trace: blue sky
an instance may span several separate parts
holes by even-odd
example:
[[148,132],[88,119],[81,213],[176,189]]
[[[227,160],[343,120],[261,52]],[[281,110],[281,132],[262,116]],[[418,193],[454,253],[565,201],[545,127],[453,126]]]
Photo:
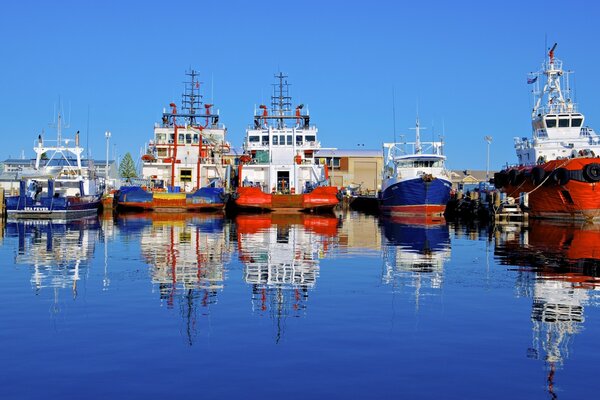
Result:
[[587,118],[586,124],[600,128],[600,82],[598,73],[600,33],[597,27],[600,5],[584,1],[474,2],[313,1],[291,2],[265,0],[260,2],[222,0],[207,3],[199,1],[144,2],[110,1],[6,2],[0,16],[0,100],[1,134],[5,140],[0,157],[33,157],[32,143],[43,128],[50,139],[56,135],[49,127],[59,98],[70,121],[69,135],[79,129],[94,158],[105,158],[105,130],[112,131],[111,153],[136,155],[152,135],[153,124],[160,120],[162,110],[172,101],[179,103],[186,71],[191,67],[199,71],[206,99],[215,103],[228,130],[228,140],[240,147],[255,106],[269,97],[274,73],[280,70],[288,74],[294,103],[307,104],[324,147],[381,149],[381,142],[393,140],[392,90],[395,94],[396,134],[411,135],[418,106],[426,140],[444,131],[449,166],[454,169],[486,169],[485,135],[493,136],[490,161],[492,170],[514,160],[513,136],[530,136],[531,97],[526,82],[527,73],[538,69],[543,60],[545,35],[548,43],[558,42],[556,56],[575,72],[576,99]]

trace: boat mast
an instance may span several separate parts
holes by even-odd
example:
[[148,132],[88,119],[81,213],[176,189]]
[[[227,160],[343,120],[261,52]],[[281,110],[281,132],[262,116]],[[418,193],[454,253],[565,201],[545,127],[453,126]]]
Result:
[[284,118],[291,110],[291,97],[289,93],[289,84],[286,78],[289,77],[281,72],[280,72],[274,76],[280,81],[274,85],[273,94],[271,97],[271,104],[274,115],[277,117],[277,128],[282,130],[285,126]]
[[[537,84],[538,77],[542,75],[546,75],[546,82],[542,91],[534,91],[537,96],[536,102],[531,117],[535,120],[538,116],[550,113],[564,113],[574,111],[575,106],[570,97],[570,88],[568,82],[568,75],[573,71],[563,71],[562,66],[562,61],[555,59],[554,54],[557,44],[556,42],[548,53],[548,59],[543,65],[541,71],[531,74],[531,78],[528,82]],[[561,79],[564,74],[566,77],[566,101],[561,88]],[[545,104],[541,105],[545,97]]]
[[201,81],[200,83],[197,79],[198,72],[194,70],[190,70],[190,72],[186,72],[186,75],[190,77],[189,81],[185,82],[185,90],[182,96],[182,108],[184,111],[183,115],[188,124],[192,126],[196,125],[196,113],[202,104],[202,96],[199,92]]

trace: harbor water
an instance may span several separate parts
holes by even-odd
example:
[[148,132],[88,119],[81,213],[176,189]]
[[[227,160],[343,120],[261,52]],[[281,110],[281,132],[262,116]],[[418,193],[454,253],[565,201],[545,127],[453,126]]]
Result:
[[532,222],[529,227],[461,225],[405,219],[387,219],[350,212],[330,216],[266,214],[225,217],[219,214],[137,214],[109,215],[69,222],[29,221],[4,222],[0,242],[0,305],[0,353],[5,364],[0,379],[1,399],[78,398],[117,398],[140,399],[167,397],[316,399],[320,398],[501,399],[589,398],[600,389],[595,367],[600,365],[600,354],[594,347],[600,332],[600,227]]

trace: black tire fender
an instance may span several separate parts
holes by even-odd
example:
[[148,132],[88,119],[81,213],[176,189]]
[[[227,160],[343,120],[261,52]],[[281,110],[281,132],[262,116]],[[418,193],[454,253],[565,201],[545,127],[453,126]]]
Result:
[[584,166],[583,171],[583,176],[587,182],[596,182],[600,181],[600,164],[596,163],[591,163]]

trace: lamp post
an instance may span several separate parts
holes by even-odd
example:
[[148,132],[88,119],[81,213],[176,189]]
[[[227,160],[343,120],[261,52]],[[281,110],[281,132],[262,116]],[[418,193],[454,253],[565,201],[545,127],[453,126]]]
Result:
[[486,183],[489,182],[489,157],[490,145],[492,141],[492,136],[485,136],[484,139],[487,143],[487,150],[486,169]]
[[109,140],[111,136],[111,132],[110,131],[106,131],[105,133],[106,141],[106,161],[105,176],[105,180],[108,181],[108,177],[109,157]]

